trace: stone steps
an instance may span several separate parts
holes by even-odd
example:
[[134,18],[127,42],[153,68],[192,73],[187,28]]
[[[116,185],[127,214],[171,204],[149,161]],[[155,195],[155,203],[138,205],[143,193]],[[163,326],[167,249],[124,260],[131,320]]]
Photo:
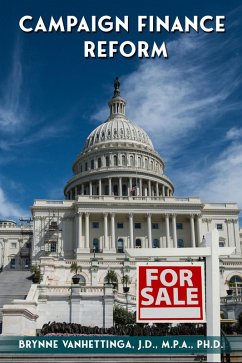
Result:
[[13,270],[9,271],[7,270],[0,273],[0,324],[2,321],[2,315],[1,308],[6,304],[10,303],[14,299],[25,299],[26,295],[27,295],[30,288],[32,282],[31,279],[28,279],[31,275],[30,271],[19,271]]

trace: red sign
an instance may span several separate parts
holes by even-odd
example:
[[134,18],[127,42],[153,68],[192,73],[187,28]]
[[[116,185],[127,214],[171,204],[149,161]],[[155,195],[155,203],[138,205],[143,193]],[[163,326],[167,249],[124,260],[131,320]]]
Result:
[[141,263],[137,265],[137,322],[197,322],[205,322],[205,305],[204,282],[204,262],[159,262],[157,263]]

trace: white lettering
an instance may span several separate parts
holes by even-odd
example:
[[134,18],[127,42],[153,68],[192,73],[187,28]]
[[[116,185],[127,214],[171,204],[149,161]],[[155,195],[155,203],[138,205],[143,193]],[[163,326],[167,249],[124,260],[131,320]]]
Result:
[[29,15],[22,17],[19,22],[19,25],[22,31],[23,30],[25,32],[32,32],[33,30],[33,28],[26,28],[24,24],[26,20],[31,20],[33,19],[32,16],[27,16]]

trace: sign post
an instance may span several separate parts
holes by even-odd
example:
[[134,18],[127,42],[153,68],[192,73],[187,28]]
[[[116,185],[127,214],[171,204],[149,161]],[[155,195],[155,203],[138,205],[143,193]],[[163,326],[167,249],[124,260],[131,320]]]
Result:
[[[145,257],[164,258],[168,257],[181,258],[187,257],[191,258],[206,257],[206,312],[207,332],[207,336],[214,337],[220,336],[220,306],[219,283],[219,256],[229,256],[234,252],[235,248],[231,247],[219,247],[219,233],[217,230],[213,230],[206,235],[206,244],[196,248],[172,248],[162,249],[158,248],[154,249],[126,249],[126,253],[131,257]],[[207,361],[212,362],[221,362],[221,354],[215,353],[213,354],[207,354]],[[169,302],[169,294],[167,290],[167,294],[162,290],[158,301],[161,300],[162,304],[165,302]],[[188,276],[186,281],[183,276],[184,287],[189,287],[188,284],[195,284],[195,280],[191,277],[190,282]],[[150,307],[152,308],[153,301],[149,296],[149,290],[145,292],[147,295],[145,300],[152,303]],[[173,284],[175,280],[175,277],[170,277],[170,281],[166,279],[166,284]],[[185,303],[193,301],[199,301],[199,299],[193,296],[189,301],[186,299]],[[175,323],[179,321],[172,315],[169,320]],[[159,280],[159,270],[158,273],[152,274],[153,277],[157,275]],[[147,280],[146,283],[152,284],[153,280]],[[177,297],[179,302],[179,292],[177,289]],[[171,300],[174,304],[174,290],[173,293],[173,300]],[[138,303],[140,303],[140,295],[138,298]],[[145,264],[149,267],[149,262]],[[189,266],[193,266],[191,262]],[[145,286],[150,288],[153,286]],[[165,286],[165,288],[169,288],[169,286]],[[157,266],[160,263],[156,263]]]

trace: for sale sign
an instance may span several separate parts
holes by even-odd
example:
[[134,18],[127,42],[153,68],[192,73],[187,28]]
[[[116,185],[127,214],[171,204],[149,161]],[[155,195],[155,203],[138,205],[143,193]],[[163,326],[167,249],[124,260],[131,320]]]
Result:
[[205,304],[204,281],[204,262],[158,262],[156,263],[140,263],[137,267],[137,322],[189,322],[205,322]]

